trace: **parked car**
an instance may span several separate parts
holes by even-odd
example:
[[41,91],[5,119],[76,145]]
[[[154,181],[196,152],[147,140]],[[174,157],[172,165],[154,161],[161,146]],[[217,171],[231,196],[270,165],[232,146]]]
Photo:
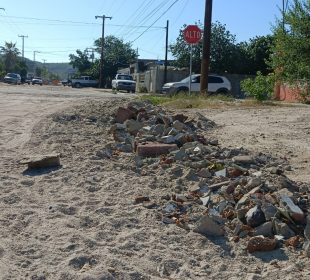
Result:
[[[213,74],[208,76],[208,92],[211,93],[222,94],[226,94],[230,92],[231,90],[231,83],[226,77]],[[189,90],[189,85],[190,77],[188,77],[178,82],[166,83],[162,88],[162,93],[169,95],[176,94],[182,92],[188,92]],[[194,92],[199,92],[200,90],[200,74],[195,74],[191,76],[191,91]]]
[[136,82],[134,81],[132,76],[127,74],[116,74],[115,80],[114,78],[112,81],[112,89],[115,90],[124,90],[128,92],[133,92],[134,94],[136,87]]
[[37,77],[36,77],[32,79],[32,85],[33,85],[37,84],[42,86],[43,82],[41,78]]
[[71,84],[72,88],[90,87],[97,87],[99,83],[98,80],[96,80],[89,76],[80,76],[82,77],[74,78],[71,80]]
[[4,81],[5,83],[14,84],[21,84],[21,76],[19,74],[13,73],[7,73],[5,77],[4,76]]

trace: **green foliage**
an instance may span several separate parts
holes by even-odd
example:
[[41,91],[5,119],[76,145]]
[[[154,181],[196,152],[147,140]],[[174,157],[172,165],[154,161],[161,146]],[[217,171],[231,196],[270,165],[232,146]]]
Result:
[[303,93],[301,97],[305,100],[310,97],[310,0],[294,0],[285,15],[285,29],[283,29],[282,22],[279,21],[274,29],[275,39],[275,44],[273,50],[273,55],[270,60],[270,66],[274,69],[277,80],[294,86],[299,83],[303,83]]
[[81,50],[76,50],[77,55],[71,54],[69,55],[70,63],[68,64],[72,65],[73,68],[78,69],[80,75],[81,74],[86,74],[86,70],[87,71],[91,68],[92,64],[89,60],[88,57],[88,53],[85,49],[83,53]]
[[0,47],[0,52],[3,56],[4,60],[4,70],[7,72],[12,72],[17,62],[18,58],[18,56],[20,53],[18,49],[17,47],[16,49],[16,43],[9,42],[5,42],[5,45]]
[[268,74],[267,76],[263,76],[261,72],[257,72],[257,76],[253,79],[249,78],[242,81],[241,84],[241,89],[246,92],[247,95],[254,98],[259,101],[261,101],[266,100],[271,98],[274,88],[275,81],[274,76],[273,74]]
[[[231,34],[226,28],[226,26],[218,22],[212,23],[211,32],[210,65],[210,71],[217,73],[226,73],[224,72],[239,74],[254,74],[258,71],[264,73],[268,73],[268,67],[265,61],[268,60],[271,52],[270,50],[273,40],[272,36],[262,36],[250,39],[250,42],[246,42],[236,43],[235,35]],[[174,65],[180,68],[189,66],[190,54],[190,45],[185,42],[183,38],[183,31],[186,26],[185,24],[179,32],[179,35],[175,43],[170,45],[170,50],[172,54],[176,59]],[[202,41],[198,44],[193,46],[193,72],[200,73],[202,50]],[[197,24],[202,30],[203,28],[199,21]]]

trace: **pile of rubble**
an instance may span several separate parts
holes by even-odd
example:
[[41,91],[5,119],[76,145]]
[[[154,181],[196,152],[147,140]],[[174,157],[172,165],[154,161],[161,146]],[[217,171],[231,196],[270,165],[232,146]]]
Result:
[[193,120],[182,114],[168,114],[162,109],[143,102],[132,102],[126,107],[120,107],[115,114],[115,121],[110,130],[113,135],[115,142],[109,144],[105,151],[106,155],[113,156],[114,151],[134,153],[137,170],[143,174],[155,169],[161,170],[163,176],[174,182],[174,194],[162,196],[158,201],[151,201],[149,197],[141,195],[135,199],[134,203],[141,204],[146,208],[157,209],[161,215],[162,222],[168,224],[175,224],[187,230],[192,230],[207,236],[226,236],[231,242],[245,241],[248,252],[263,251],[268,251],[284,245],[302,249],[306,255],[310,257],[310,240],[309,185],[294,182],[285,176],[285,172],[290,171],[290,167],[285,160],[276,160],[265,154],[251,155],[245,150],[241,148],[231,149],[221,148],[216,140],[206,138],[206,131],[214,127],[214,123],[198,113]]

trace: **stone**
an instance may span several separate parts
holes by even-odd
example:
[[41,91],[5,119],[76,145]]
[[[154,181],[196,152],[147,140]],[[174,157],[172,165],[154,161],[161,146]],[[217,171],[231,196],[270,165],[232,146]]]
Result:
[[272,218],[275,217],[275,216],[277,212],[277,208],[270,203],[266,202],[264,203],[263,203],[261,208],[265,216],[266,220],[267,221],[271,221]]
[[304,254],[308,257],[310,257],[310,241],[305,241],[303,245]]
[[159,156],[164,154],[168,154],[169,152],[173,150],[177,150],[178,148],[176,144],[168,144],[152,142],[147,142],[145,143],[139,143],[137,146],[136,151],[137,155],[144,157],[148,157]]
[[22,164],[27,164],[29,170],[33,169],[48,168],[55,167],[59,167],[60,165],[60,154],[58,153],[52,153],[54,154],[42,155],[38,156],[28,159],[30,160],[26,160],[19,162]]
[[261,236],[257,236],[250,238],[250,240],[248,241],[247,248],[248,252],[251,253],[258,251],[270,251],[275,249],[277,243],[275,239],[273,239]]
[[185,115],[183,114],[177,114],[172,116],[173,121],[176,121],[177,120],[183,123],[189,118]]
[[256,206],[252,208],[246,213],[245,219],[246,218],[247,225],[251,226],[252,227],[256,227],[266,222],[265,216],[263,212],[259,206]]
[[197,175],[195,170],[193,169],[189,169],[185,175],[184,178],[190,181],[198,181],[199,179]]
[[240,209],[243,205],[247,203],[250,197],[257,192],[259,192],[259,191],[261,187],[259,186],[258,186],[242,196],[241,200],[240,198],[236,205],[236,209]]
[[297,222],[303,222],[305,218],[305,216],[302,210],[296,205],[294,203],[291,198],[285,195],[281,195],[280,198],[280,205],[287,209],[292,219]]
[[270,220],[269,222],[266,222],[259,226],[255,228],[254,232],[254,236],[263,235],[265,237],[272,237],[273,235],[273,224]]
[[307,240],[310,240],[310,217],[308,214],[306,221],[307,219],[306,225],[304,231],[304,235]]
[[212,175],[208,168],[203,168],[197,172],[197,175],[200,177],[204,178],[208,178],[212,177]]
[[172,123],[172,127],[179,131],[185,130],[186,129],[186,125],[178,120],[176,120]]
[[197,224],[193,230],[194,232],[202,234],[208,236],[222,236],[224,235],[224,231],[222,227],[215,222],[212,218],[206,215],[205,215],[201,217],[197,223]]
[[252,177],[254,178],[250,178],[248,182],[246,187],[247,187],[248,190],[250,190],[261,185],[262,183],[262,181],[260,177]]
[[184,160],[187,156],[186,152],[182,149],[179,150],[173,151],[172,150],[171,154],[174,155],[174,159],[178,161],[180,161]]
[[143,123],[140,122],[132,119],[128,119],[130,120],[126,120],[125,122],[126,128],[127,126],[127,131],[132,135],[136,135],[139,130],[143,127]]
[[156,135],[161,135],[159,136],[163,135],[163,134],[165,130],[165,126],[162,124],[158,124],[154,126],[153,125],[151,132],[152,130],[152,133]]
[[286,223],[282,222],[279,220],[275,220],[274,223],[274,228],[275,234],[283,236],[286,240],[287,239],[291,237],[295,236],[295,234],[293,230],[289,228],[289,227]]
[[149,197],[145,196],[139,196],[135,198],[134,203],[134,204],[138,204],[142,203],[146,201],[150,201]]
[[210,201],[210,196],[208,195],[209,196],[200,197],[200,199],[202,202],[202,204],[203,206],[207,206]]
[[227,169],[225,168],[221,170],[215,172],[215,176],[220,177],[226,177],[227,175]]
[[181,166],[174,166],[173,169],[172,167],[170,172],[173,177],[174,178],[181,177],[183,174],[183,170]]
[[169,136],[162,136],[160,139],[160,141],[167,144],[171,144],[175,142],[175,137],[171,135],[167,135]]
[[279,179],[279,187],[282,189],[283,188],[287,189],[292,192],[297,191],[298,191],[298,187],[288,178],[284,176],[280,176]]
[[241,155],[243,156],[236,156],[232,158],[232,161],[237,164],[244,165],[254,164],[255,162],[253,158],[253,157],[245,155]]
[[116,113],[115,117],[115,121],[118,123],[122,123],[126,121],[127,120],[131,119],[135,116],[134,112],[128,109],[123,107],[119,107]]

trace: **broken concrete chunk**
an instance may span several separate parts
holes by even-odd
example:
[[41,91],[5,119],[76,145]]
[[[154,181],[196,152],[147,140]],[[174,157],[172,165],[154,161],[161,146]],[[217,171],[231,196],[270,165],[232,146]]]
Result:
[[253,158],[253,157],[245,155],[241,156],[236,156],[232,158],[233,162],[237,164],[244,165],[254,164],[255,162]]
[[265,216],[263,212],[259,206],[256,206],[252,208],[247,212],[245,217],[246,217],[247,224],[252,227],[256,227],[266,222]]
[[60,154],[53,153],[53,154],[46,155],[42,155],[31,158],[29,160],[25,160],[20,162],[22,164],[26,164],[28,165],[28,169],[37,169],[41,168],[58,167],[60,166]]
[[291,237],[295,236],[295,234],[293,230],[289,228],[289,226],[285,223],[284,223],[279,220],[275,220],[274,223],[274,229],[276,234],[279,235],[283,236],[286,240],[287,239]]
[[122,123],[129,119],[133,118],[135,116],[134,112],[128,109],[123,107],[119,107],[116,113],[115,120],[118,123]]
[[252,253],[256,251],[270,251],[275,249],[277,243],[275,239],[273,239],[261,236],[255,236],[250,239],[247,245],[247,249],[249,253]]
[[212,218],[206,215],[205,215],[203,216],[202,216],[193,230],[193,231],[204,235],[211,236],[222,236],[224,235],[224,231],[222,227],[215,222]]
[[131,120],[127,120],[126,119],[125,124],[127,128],[127,131],[132,135],[136,135],[139,130],[143,127],[143,123],[141,123],[141,122],[130,119]]
[[264,223],[261,225],[255,228],[254,232],[254,236],[264,235],[262,236],[266,237],[272,237],[273,235],[273,224],[270,220],[269,222]]
[[280,205],[284,207],[288,210],[290,215],[294,221],[299,222],[303,222],[305,217],[304,213],[303,212],[297,205],[295,205],[291,198],[285,195],[281,195],[280,198]]
[[160,143],[149,142],[145,143],[139,143],[137,146],[137,150],[136,148],[137,155],[144,157],[148,157],[157,156],[165,154],[167,154],[171,151],[173,150],[177,150],[178,148],[176,144],[168,144]]

